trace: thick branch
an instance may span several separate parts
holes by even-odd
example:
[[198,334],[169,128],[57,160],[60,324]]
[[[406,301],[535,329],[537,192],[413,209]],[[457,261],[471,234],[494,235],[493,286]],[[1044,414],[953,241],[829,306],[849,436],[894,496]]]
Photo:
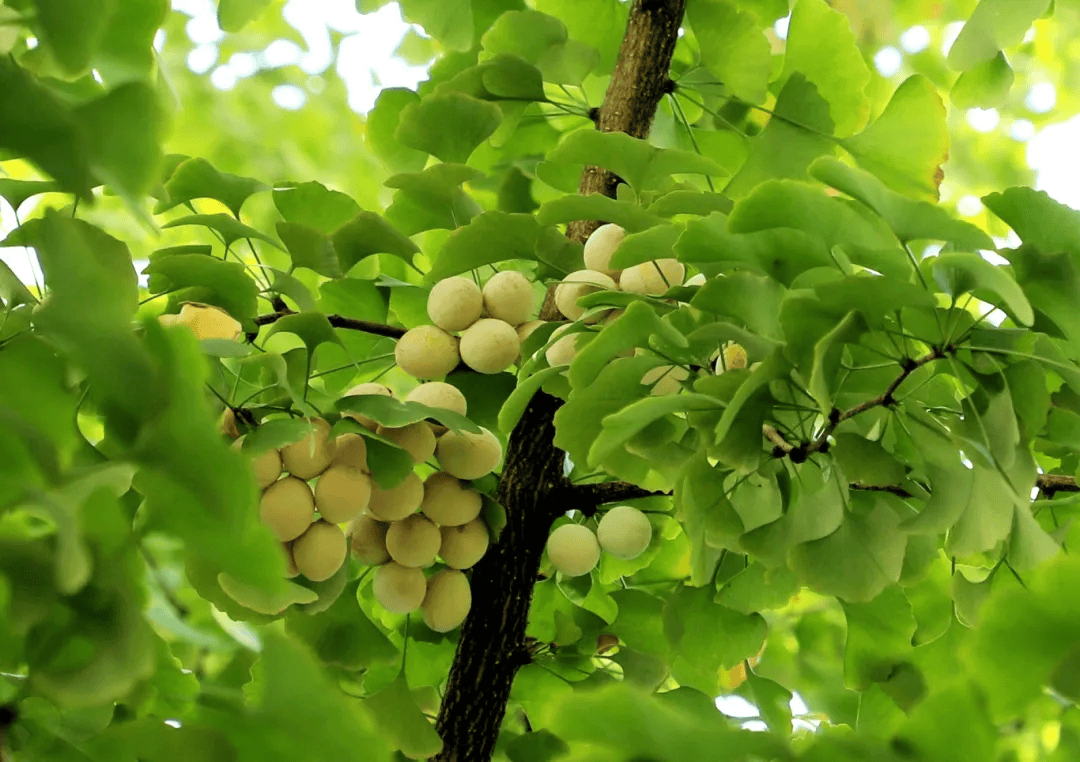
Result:
[[[401,338],[405,333],[407,329],[333,314],[325,316],[333,327],[354,330],[395,339]],[[299,314],[287,309],[280,309],[276,312],[257,316],[254,321],[259,326],[271,324],[288,315]]]
[[561,512],[577,510],[586,516],[594,516],[600,505],[638,498],[660,496],[671,496],[670,492],[644,490],[636,485],[625,482],[607,482],[582,485],[567,485],[552,496],[557,500]]

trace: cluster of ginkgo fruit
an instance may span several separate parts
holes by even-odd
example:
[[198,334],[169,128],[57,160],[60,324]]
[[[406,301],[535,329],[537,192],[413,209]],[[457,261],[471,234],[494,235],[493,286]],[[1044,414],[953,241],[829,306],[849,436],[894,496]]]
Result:
[[462,363],[476,372],[487,374],[501,373],[519,360],[521,342],[541,322],[529,319],[534,315],[535,294],[533,285],[521,272],[506,270],[494,275],[481,287],[468,278],[457,276],[441,280],[432,288],[427,301],[427,313],[433,324],[417,326],[407,331],[397,342],[394,360],[403,371],[420,380],[441,378]]
[[631,506],[619,505],[605,512],[598,524],[595,532],[585,524],[569,523],[561,525],[551,532],[546,545],[548,556],[554,568],[565,576],[574,577],[590,573],[599,563],[602,550],[620,559],[631,560],[642,554],[648,547],[652,538],[652,527],[645,513]]
[[[350,548],[359,562],[376,567],[372,590],[376,599],[386,610],[406,615],[419,609],[428,628],[444,633],[462,624],[472,603],[469,581],[463,572],[481,559],[490,543],[487,525],[481,517],[482,497],[465,483],[491,473],[502,459],[502,446],[494,434],[484,428],[478,433],[450,430],[428,420],[390,429],[361,414],[347,413],[360,424],[407,451],[416,466],[434,458],[439,468],[424,480],[412,470],[395,487],[384,489],[370,474],[365,436],[350,432],[331,438],[331,425],[322,418],[309,419],[313,429],[303,440],[256,455],[252,464],[261,490],[260,516],[282,542],[290,573],[318,582],[331,578],[343,565]],[[405,400],[466,414],[466,400],[458,389],[440,381],[418,385]],[[346,395],[392,395],[391,390],[380,384],[368,383],[355,386]],[[428,577],[423,572],[441,558],[445,567]]]

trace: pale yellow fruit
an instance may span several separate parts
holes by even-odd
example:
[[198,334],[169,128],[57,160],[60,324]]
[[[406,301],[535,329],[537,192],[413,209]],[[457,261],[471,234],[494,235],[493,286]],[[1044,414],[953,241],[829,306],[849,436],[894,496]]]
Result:
[[391,524],[386,534],[386,547],[394,561],[404,566],[415,567],[427,567],[434,563],[441,544],[441,535],[438,527],[424,515],[413,514]]
[[451,277],[439,281],[430,292],[427,302],[427,312],[429,317],[436,326],[448,332],[464,330],[481,317],[484,306],[484,300],[480,287],[470,279],[462,277]]
[[600,558],[600,547],[596,536],[593,531],[586,526],[577,524],[565,524],[555,529],[550,535],[546,546],[549,557],[554,567],[565,576],[573,577],[587,574],[595,568]]
[[426,593],[421,608],[425,624],[434,631],[442,633],[455,629],[463,623],[471,607],[471,590],[468,578],[460,571],[445,568],[427,580]]
[[683,285],[688,286],[704,286],[707,280],[706,277],[703,273],[699,273],[686,280]]
[[368,512],[381,521],[391,522],[402,519],[417,511],[423,500],[423,482],[415,473],[409,473],[401,483],[390,489],[383,490],[376,481],[372,481],[372,492],[368,507]]
[[225,408],[219,421],[219,431],[226,436],[232,439],[236,439],[241,435],[237,426],[235,413],[229,408]]
[[369,566],[377,566],[390,560],[390,555],[386,547],[386,535],[390,524],[379,521],[368,514],[362,514],[350,526],[349,533],[351,550],[358,561]]
[[260,518],[275,533],[279,540],[286,542],[292,540],[301,535],[314,520],[315,504],[312,493],[306,482],[294,477],[287,477],[274,482],[263,494],[260,501]]
[[391,561],[377,568],[372,585],[372,591],[375,598],[387,611],[399,614],[408,614],[420,608],[427,591],[426,580],[420,567],[406,567]]
[[285,558],[286,568],[285,577],[290,579],[299,575],[299,570],[296,565],[292,550],[292,542],[282,543],[281,548]]
[[494,318],[485,318],[478,321],[463,332],[460,341],[460,357],[471,369],[480,373],[492,374],[501,372],[512,365],[519,357],[520,343],[516,331],[510,324]]
[[422,513],[440,526],[458,526],[471,521],[479,515],[482,505],[480,494],[465,487],[459,479],[447,473],[435,472],[424,481],[424,496],[421,508]]
[[344,532],[335,524],[324,521],[316,521],[292,544],[292,550],[297,568],[307,579],[317,582],[326,580],[339,570],[344,562],[348,552],[348,543]]
[[242,334],[242,325],[225,311],[215,306],[192,302],[187,302],[182,305],[181,310],[176,319],[174,324],[187,326],[198,339],[236,339]]
[[462,392],[456,386],[443,382],[434,381],[421,384],[408,393],[404,401],[415,402],[434,408],[453,411],[464,416],[467,412],[467,401]]
[[732,342],[728,342],[724,347],[721,354],[717,359],[714,372],[718,375],[728,370],[747,368],[748,357],[745,349],[739,344]]
[[486,282],[482,290],[484,307],[487,314],[512,326],[516,326],[525,322],[534,312],[535,295],[532,284],[521,272],[507,270],[496,274]]
[[365,438],[361,434],[347,433],[337,437],[334,444],[334,458],[331,464],[331,468],[339,466],[369,472],[367,461],[367,450]]
[[329,423],[321,418],[312,418],[307,420],[312,426],[312,430],[300,441],[287,445],[280,450],[284,469],[292,475],[304,480],[312,479],[326,469],[334,458],[334,443],[329,438],[331,427]]
[[545,324],[546,321],[538,320],[533,320],[522,323],[515,328],[520,342],[522,345],[530,335],[536,330]]
[[[265,489],[276,481],[281,475],[283,468],[281,457],[278,449],[271,449],[254,456],[245,453],[251,464],[259,489]],[[241,446],[243,439],[239,439],[231,446],[243,453]]]
[[446,472],[460,479],[472,480],[481,478],[494,470],[499,464],[502,458],[502,447],[497,437],[489,430],[481,428],[481,433],[460,432],[448,431],[439,438],[436,450],[436,458],[441,468]]
[[663,294],[672,287],[681,285],[685,276],[685,265],[673,259],[660,259],[639,264],[625,269],[620,276],[619,285],[623,291],[646,295],[658,296]]
[[647,549],[652,537],[652,527],[646,515],[639,510],[630,506],[623,505],[614,507],[605,513],[599,522],[596,535],[601,548],[620,559],[628,560],[636,558]]
[[586,336],[583,332],[576,332],[568,335],[564,335],[572,326],[568,324],[555,329],[550,337],[556,340],[549,345],[545,352],[545,357],[548,363],[552,367],[570,364],[576,355],[578,342]]
[[[585,312],[585,308],[577,304],[579,298],[601,290],[617,290],[618,286],[612,278],[604,273],[591,270],[581,270],[568,274],[556,288],[554,298],[557,307],[560,313],[571,320],[581,319]],[[596,312],[588,317],[585,322],[592,323],[597,322],[604,316],[604,312]]]
[[649,370],[644,374],[641,384],[653,387],[649,393],[653,396],[663,396],[679,392],[683,388],[680,382],[684,381],[689,378],[690,372],[682,366],[664,365]]
[[381,426],[376,430],[378,434],[385,437],[408,452],[414,463],[421,463],[431,458],[435,451],[436,445],[436,437],[431,428],[426,422],[421,421],[399,428],[389,428]]
[[[373,395],[393,397],[393,392],[387,386],[373,382],[365,382],[357,385],[348,390],[343,396],[358,396]],[[344,413],[366,428],[372,431],[376,430],[378,423],[372,419],[359,413]]]
[[316,483],[314,494],[316,506],[322,518],[336,524],[352,520],[367,508],[371,496],[372,482],[371,478],[361,470],[338,465],[330,467],[321,475]]
[[612,268],[610,263],[613,255],[627,233],[623,228],[615,224],[610,223],[601,226],[589,236],[584,246],[584,262],[588,269],[605,273],[617,278],[621,270]]
[[463,569],[472,567],[483,557],[489,545],[490,537],[486,524],[479,518],[459,526],[446,526],[441,528],[441,546],[438,553],[450,568]]
[[395,349],[395,362],[405,373],[422,380],[443,377],[456,367],[460,360],[457,338],[438,327],[423,325],[409,330],[399,339]]

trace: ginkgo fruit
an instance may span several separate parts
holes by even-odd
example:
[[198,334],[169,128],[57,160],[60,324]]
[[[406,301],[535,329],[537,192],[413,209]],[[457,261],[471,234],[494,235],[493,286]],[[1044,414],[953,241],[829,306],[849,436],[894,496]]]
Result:
[[685,281],[683,285],[688,286],[704,286],[707,280],[706,277],[703,273],[698,273],[693,276]]
[[[385,385],[373,382],[366,382],[357,385],[348,390],[343,396],[367,396],[372,395],[393,397],[393,392]],[[371,418],[358,413],[347,412],[345,415],[349,416],[366,428],[372,431],[376,430],[378,423]]]
[[391,558],[386,546],[386,535],[390,525],[385,522],[380,521],[368,514],[362,514],[349,527],[350,546],[353,554],[359,562],[369,566],[377,566],[386,562]]
[[459,526],[445,526],[440,528],[441,538],[441,546],[438,553],[450,568],[463,569],[469,568],[476,564],[487,551],[490,541],[490,537],[487,525],[478,518]]
[[367,448],[365,439],[362,435],[350,432],[337,437],[334,444],[334,456],[330,468],[341,466],[366,472],[370,471],[367,464]]
[[314,520],[315,502],[310,488],[304,480],[291,476],[276,481],[265,490],[260,501],[260,518],[275,534],[283,542],[290,541],[301,535]]
[[653,387],[649,393],[653,396],[662,396],[676,393],[682,389],[681,382],[689,379],[690,373],[685,367],[672,365],[663,365],[651,369],[643,375],[641,384]]
[[427,314],[435,325],[447,332],[460,331],[465,329],[481,317],[484,306],[484,299],[480,287],[470,279],[458,276],[444,279],[435,284],[427,299]]
[[299,570],[295,562],[292,549],[292,542],[281,543],[281,548],[285,559],[286,567],[285,578],[293,578],[299,575]]
[[372,484],[371,478],[361,470],[339,465],[329,467],[320,477],[315,486],[314,495],[316,507],[323,519],[336,524],[352,520],[367,508],[371,496]]
[[312,524],[292,545],[293,558],[301,574],[310,580],[316,582],[323,581],[334,575],[342,567],[348,552],[348,543],[344,532],[335,524],[320,520]]
[[623,291],[646,295],[658,296],[663,294],[671,288],[682,284],[685,276],[685,265],[673,259],[660,259],[646,262],[624,269],[620,275],[619,286]]
[[434,574],[427,581],[426,592],[421,608],[425,624],[434,631],[442,633],[455,629],[463,623],[471,607],[472,598],[469,580],[462,572],[451,569],[444,569]]
[[433,379],[443,377],[456,367],[460,360],[458,345],[458,339],[437,326],[421,325],[409,330],[399,339],[395,348],[395,362],[405,373],[418,379]]
[[226,407],[223,411],[219,423],[219,431],[226,436],[235,440],[240,436],[240,432],[237,426],[237,419],[235,414],[231,408]]
[[236,339],[242,334],[242,326],[224,310],[215,306],[193,302],[185,302],[173,324],[187,326],[198,339]]
[[391,561],[379,567],[375,572],[372,587],[373,597],[388,611],[399,614],[408,614],[420,608],[427,591],[426,578],[419,567],[406,567]]
[[719,375],[727,370],[747,368],[748,358],[746,350],[739,344],[732,342],[728,342],[723,348],[716,362],[715,369],[715,373]]
[[482,428],[479,433],[448,431],[439,438],[436,450],[436,458],[441,468],[446,472],[460,479],[471,480],[480,478],[492,472],[499,464],[502,458],[502,447],[497,437],[488,429]]
[[[443,382],[434,381],[421,384],[408,393],[404,401],[417,402],[432,408],[452,411],[461,415],[466,415],[467,409],[467,401],[464,395],[456,386]],[[443,424],[429,420],[428,424],[437,437],[448,429]]]
[[[283,466],[280,452],[276,449],[270,449],[250,457],[251,466],[255,476],[257,485],[261,491],[278,480],[283,470]],[[241,448],[242,439],[235,442],[232,447],[244,452]]]
[[637,557],[647,549],[652,537],[652,526],[645,514],[632,506],[621,505],[613,508],[606,512],[599,522],[596,534],[601,548],[620,559],[629,560]]
[[414,473],[408,473],[402,482],[390,489],[384,489],[376,482],[372,481],[372,491],[367,510],[376,518],[382,521],[390,522],[402,519],[418,510],[422,502],[424,490],[422,480]]
[[617,278],[621,271],[610,266],[612,256],[626,235],[626,231],[618,225],[610,223],[601,226],[590,235],[584,246],[584,262],[588,269],[605,273]]
[[512,326],[516,326],[527,321],[534,311],[535,296],[531,282],[521,273],[513,270],[506,270],[496,274],[485,283],[482,292],[484,309],[491,318],[498,319]]
[[377,430],[378,434],[385,437],[395,444],[408,452],[414,464],[423,462],[431,458],[435,451],[436,445],[436,437],[430,426],[422,420],[396,429],[380,426]]
[[516,332],[518,336],[520,344],[524,344],[525,340],[537,329],[544,325],[546,321],[540,320],[531,320],[521,324],[516,327]]
[[482,505],[480,494],[473,490],[466,488],[459,479],[447,473],[437,472],[430,475],[424,482],[424,496],[420,511],[439,526],[458,526],[473,520],[479,515]]
[[321,418],[311,418],[307,420],[312,426],[311,431],[299,441],[285,446],[281,450],[281,456],[284,468],[292,475],[304,480],[312,479],[326,469],[333,460],[334,444],[329,438],[331,427],[327,421]]
[[557,328],[552,332],[551,339],[554,339],[545,351],[545,357],[548,363],[552,367],[563,365],[569,365],[576,356],[578,342],[586,336],[582,331],[564,335],[573,325],[567,324]]
[[576,524],[564,524],[553,531],[549,537],[546,546],[549,557],[554,567],[565,576],[573,577],[587,574],[595,568],[600,559],[600,547],[595,533],[587,526]]
[[[604,273],[592,270],[579,270],[571,273],[565,277],[561,283],[556,286],[554,297],[555,303],[560,313],[569,319],[575,321],[581,319],[585,313],[586,309],[578,305],[578,300],[583,296],[603,290],[614,290],[618,288],[614,280]],[[604,312],[595,312],[584,321],[590,323],[596,322],[604,316]]]
[[427,567],[434,563],[442,541],[439,529],[432,521],[422,514],[413,514],[391,524],[386,534],[386,547],[394,561],[404,566],[415,567]]
[[510,325],[502,320],[491,318],[485,318],[477,321],[461,334],[459,349],[462,361],[474,371],[487,374],[499,373],[512,365],[518,358],[520,351],[520,343],[516,330]]

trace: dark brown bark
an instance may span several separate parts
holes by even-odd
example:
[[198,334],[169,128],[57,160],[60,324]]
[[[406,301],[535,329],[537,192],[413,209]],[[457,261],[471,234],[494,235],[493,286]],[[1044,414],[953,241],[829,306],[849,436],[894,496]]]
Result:
[[[436,762],[487,762],[492,756],[516,671],[529,661],[525,635],[528,613],[543,551],[552,521],[567,509],[562,499],[572,489],[563,476],[564,453],[554,446],[554,416],[561,402],[541,392],[534,397],[511,435],[497,496],[508,517],[500,538],[471,573],[473,606],[463,628],[436,725],[444,745]],[[615,72],[596,120],[599,130],[621,131],[640,138],[646,137],[666,82],[686,0],[634,0]],[[581,193],[602,193],[614,197],[617,177],[597,168],[589,168],[582,174]],[[599,223],[595,221],[571,224],[568,236],[582,242]],[[541,317],[552,319],[550,294]]]

